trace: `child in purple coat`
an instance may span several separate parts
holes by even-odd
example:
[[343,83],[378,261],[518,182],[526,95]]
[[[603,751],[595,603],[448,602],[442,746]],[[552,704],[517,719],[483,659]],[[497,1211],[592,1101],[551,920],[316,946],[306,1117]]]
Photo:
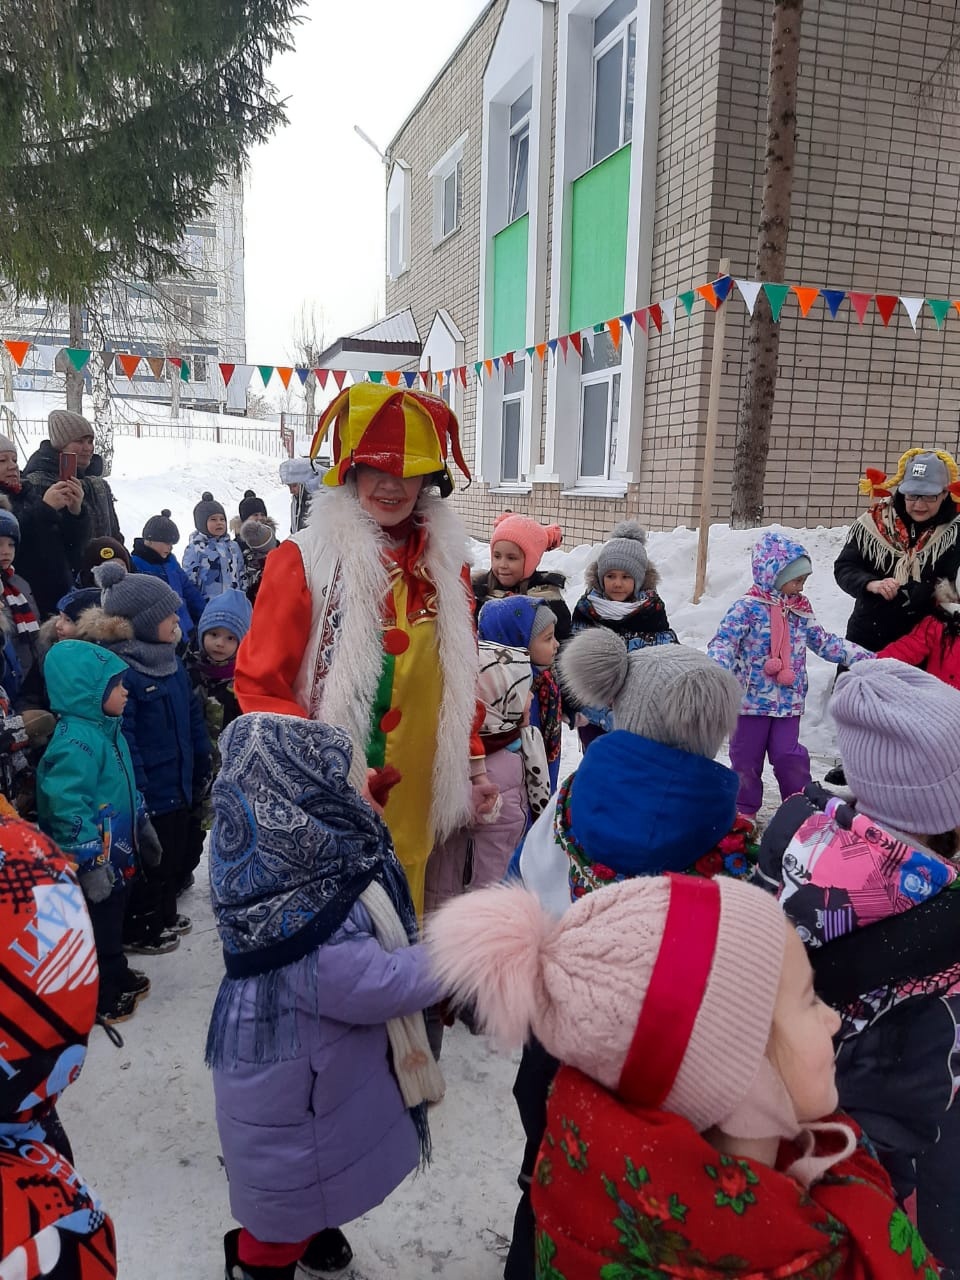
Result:
[[427,1043],[422,1011],[444,994],[428,967],[407,882],[381,817],[348,783],[352,749],[343,731],[303,718],[257,713],[236,719],[220,736],[223,766],[213,790],[215,816],[210,845],[211,890],[226,968],[211,1020],[206,1058],[213,1071],[218,1128],[229,1182],[231,1210],[242,1227],[224,1236],[228,1280],[293,1280],[298,1266],[306,1276],[346,1268],[353,1254],[339,1227],[381,1203],[409,1173],[430,1158],[426,1104],[443,1096],[443,1081]]

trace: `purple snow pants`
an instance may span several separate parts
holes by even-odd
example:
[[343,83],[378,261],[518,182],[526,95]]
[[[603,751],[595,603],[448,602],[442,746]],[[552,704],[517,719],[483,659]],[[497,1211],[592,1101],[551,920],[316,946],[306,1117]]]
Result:
[[765,756],[769,758],[778,783],[782,800],[800,792],[811,782],[809,754],[799,741],[800,716],[777,718],[763,716],[740,715],[730,743],[730,762],[740,780],[737,807],[739,812],[752,818],[760,808],[763,796],[762,774]]

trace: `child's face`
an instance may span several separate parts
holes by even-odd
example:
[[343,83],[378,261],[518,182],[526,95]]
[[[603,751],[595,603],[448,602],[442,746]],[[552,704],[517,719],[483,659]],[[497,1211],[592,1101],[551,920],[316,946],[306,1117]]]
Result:
[[144,545],[152,549],[160,556],[165,559],[172,553],[173,545],[169,543],[153,540],[144,539]]
[[3,535],[0,539],[0,568],[6,569],[10,567],[14,562],[16,550],[16,545],[13,539]]
[[78,625],[64,613],[60,612],[57,616],[55,623],[55,629],[58,640],[74,638],[78,632]]
[[559,644],[555,637],[555,624],[551,624],[531,641],[529,649],[531,662],[536,666],[545,667],[551,666],[559,649]]
[[796,595],[802,593],[806,582],[810,575],[805,573],[783,584],[780,589],[781,594],[788,596]]
[[109,695],[103,703],[104,714],[111,717],[122,717],[128,698],[128,692],[121,681],[113,687]]
[[252,513],[248,518],[248,520],[260,523],[267,523],[269,517],[260,511]]
[[775,1007],[768,1056],[779,1073],[792,1099],[799,1123],[807,1124],[828,1116],[838,1108],[838,1095],[835,1079],[833,1036],[840,1030],[840,1016],[817,997],[814,991],[812,970],[804,946],[795,930],[788,926],[783,965]]
[[157,631],[157,641],[160,643],[169,643],[174,644],[178,643],[181,638],[181,631],[177,614],[170,615],[159,624]]
[[209,517],[207,521],[207,531],[210,536],[217,537],[221,536],[227,532],[227,525],[226,516],[219,514],[214,514]]
[[230,661],[236,654],[239,644],[238,638],[225,628],[217,627],[209,630],[204,633],[202,644],[206,655],[216,664],[224,664]]
[[621,570],[613,569],[603,575],[603,587],[604,595],[609,599],[616,602],[623,602],[632,599],[635,589],[635,581],[633,577]]
[[513,587],[523,580],[524,574],[524,554],[520,547],[509,541],[501,540],[494,543],[491,550],[491,568],[500,585],[506,588]]

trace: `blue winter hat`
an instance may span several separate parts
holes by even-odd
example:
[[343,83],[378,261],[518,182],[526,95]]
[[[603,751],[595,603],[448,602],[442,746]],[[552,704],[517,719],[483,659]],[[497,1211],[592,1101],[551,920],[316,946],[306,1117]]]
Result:
[[556,623],[556,617],[547,605],[529,597],[517,595],[490,600],[481,608],[478,620],[478,633],[480,640],[528,649],[532,640]]
[[0,504],[0,536],[11,538],[18,547],[21,535],[19,522],[14,515],[8,503]]
[[245,637],[249,629],[252,617],[252,608],[245,594],[238,589],[230,588],[208,602],[202,614],[198,627],[198,638],[201,642],[205,633],[216,628],[222,628],[230,632],[240,641]]
[[56,611],[65,615],[75,623],[79,620],[80,615],[87,610],[101,604],[101,592],[99,588],[77,588],[63,595],[57,602]]

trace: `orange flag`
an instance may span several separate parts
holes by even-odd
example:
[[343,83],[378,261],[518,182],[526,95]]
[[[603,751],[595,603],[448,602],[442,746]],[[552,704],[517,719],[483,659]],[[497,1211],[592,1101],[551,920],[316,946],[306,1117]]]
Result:
[[486,373],[488,378],[492,377],[493,371],[493,363],[492,359],[484,360],[484,365]]
[[536,353],[541,362],[543,362],[546,355],[548,344],[544,342],[536,345]]
[[392,370],[394,371],[385,371],[384,376],[388,384],[392,387],[397,387],[401,379],[401,375],[400,371]]
[[17,367],[21,367],[27,353],[32,344],[28,341],[23,341],[5,340],[4,345],[14,361]]
[[608,321],[606,326],[612,338],[615,350],[619,350],[622,339],[622,324],[619,318],[615,318]]
[[696,292],[707,301],[715,311],[719,306],[719,301],[713,283],[697,286]]
[[117,353],[116,358],[128,380],[132,380],[140,362],[140,356],[129,354]]
[[958,311],[958,314],[960,314],[960,300],[954,299],[953,304],[954,308]]
[[277,367],[276,371],[280,377],[283,385],[286,390],[289,386],[289,384],[293,371],[293,367]]
[[814,287],[792,286],[792,291],[797,297],[802,317],[807,316],[813,304],[819,296],[819,289]]

